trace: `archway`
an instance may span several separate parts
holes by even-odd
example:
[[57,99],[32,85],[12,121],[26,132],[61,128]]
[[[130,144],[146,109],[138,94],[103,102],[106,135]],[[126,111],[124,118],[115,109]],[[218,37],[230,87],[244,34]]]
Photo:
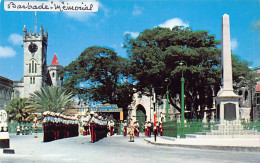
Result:
[[146,121],[146,113],[145,108],[141,105],[137,105],[136,114],[136,120],[138,120],[139,124],[139,131],[141,132],[145,131],[143,129],[144,122]]

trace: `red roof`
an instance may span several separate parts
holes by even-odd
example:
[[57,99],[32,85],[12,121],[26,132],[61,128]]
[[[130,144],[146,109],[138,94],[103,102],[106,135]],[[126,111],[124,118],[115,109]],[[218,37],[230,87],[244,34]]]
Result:
[[260,83],[258,83],[256,87],[256,91],[255,89],[256,92],[260,92]]
[[58,59],[55,53],[52,61],[51,64],[52,65],[59,65]]

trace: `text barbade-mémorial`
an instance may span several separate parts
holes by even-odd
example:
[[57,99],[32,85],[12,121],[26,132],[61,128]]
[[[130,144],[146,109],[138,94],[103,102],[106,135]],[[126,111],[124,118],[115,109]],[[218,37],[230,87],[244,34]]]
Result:
[[42,11],[61,12],[97,12],[98,10],[98,2],[63,2],[35,1],[5,1],[4,7],[6,11]]

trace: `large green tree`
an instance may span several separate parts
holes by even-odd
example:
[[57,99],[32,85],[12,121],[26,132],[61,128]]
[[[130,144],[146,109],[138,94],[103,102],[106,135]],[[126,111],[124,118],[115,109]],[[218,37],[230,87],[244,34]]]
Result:
[[60,73],[64,79],[64,86],[75,94],[77,94],[79,98],[88,101],[94,101],[102,103],[107,103],[116,104],[124,109],[125,113],[127,106],[132,102],[133,87],[130,81],[129,82],[130,77],[128,72],[128,60],[119,56],[111,49],[102,47],[98,47],[94,46],[86,49],[81,53],[79,57],[63,69]]
[[25,98],[15,98],[11,100],[10,101],[6,109],[7,112],[9,116],[9,121],[13,121],[12,120],[18,123],[28,122],[26,121],[30,120],[30,113],[27,112],[25,108],[26,107],[26,103],[27,99]]
[[[141,32],[137,38],[131,38],[130,35],[126,35],[124,46],[126,48],[130,58],[131,73],[138,82],[136,86],[138,90],[142,90],[144,92],[151,92],[151,88],[154,87],[159,99],[165,97],[166,87],[168,83],[164,82],[167,77],[171,80],[171,84],[169,85],[170,95],[170,102],[177,110],[181,110],[179,106],[181,86],[180,80],[182,73],[185,78],[185,101],[186,109],[192,113],[186,118],[202,118],[205,107],[212,107],[212,91],[217,92],[221,83],[221,71],[220,67],[221,55],[221,50],[218,48],[220,41],[215,40],[215,36],[209,35],[207,31],[194,31],[190,28],[179,27],[177,26],[171,29],[158,27],[152,29],[148,29]],[[238,67],[234,66],[234,79],[240,79],[236,76],[249,72],[247,68],[243,73],[235,73],[240,71],[235,69],[240,67]],[[196,112],[200,106],[201,112]],[[182,66],[180,65],[180,61],[184,61]],[[242,61],[240,64],[245,65]]]
[[48,86],[47,87],[43,87],[39,90],[41,91],[35,91],[34,93],[30,94],[30,96],[27,102],[27,106],[25,107],[28,112],[32,112],[42,113],[45,111],[49,111],[61,113],[62,112],[71,106],[72,103],[73,105],[73,101],[72,100],[73,94],[62,87],[58,87]]

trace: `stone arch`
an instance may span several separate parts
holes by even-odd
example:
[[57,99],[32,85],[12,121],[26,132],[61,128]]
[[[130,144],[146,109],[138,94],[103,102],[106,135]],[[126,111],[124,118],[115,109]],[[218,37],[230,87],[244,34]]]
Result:
[[145,122],[147,118],[146,113],[146,111],[143,105],[140,104],[136,106],[136,120],[138,120],[139,124],[139,128],[140,132],[143,132],[143,128],[144,122]]

